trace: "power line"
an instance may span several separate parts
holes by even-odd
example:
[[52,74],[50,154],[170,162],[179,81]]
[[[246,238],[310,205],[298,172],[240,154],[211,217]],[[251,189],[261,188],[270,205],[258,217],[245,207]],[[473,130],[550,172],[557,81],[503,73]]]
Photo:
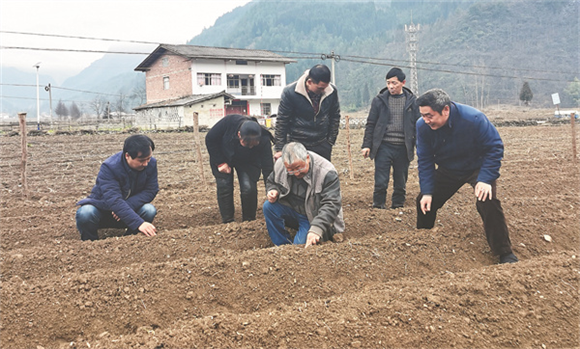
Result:
[[[121,42],[144,44],[152,44],[161,45],[162,43],[150,41],[136,40],[128,40],[105,38],[52,34],[24,32],[0,30],[1,33],[50,37],[56,37],[76,39],[104,41]],[[479,68],[519,71],[542,72],[565,74],[577,74],[577,72],[570,72],[554,71],[542,69],[535,69],[504,67],[482,66],[445,63],[425,61],[415,61],[419,64],[423,64],[438,65],[456,67]],[[87,50],[60,49],[46,48],[34,48],[6,46],[0,46],[0,49],[43,50],[69,52],[107,53],[124,54],[142,54],[147,55],[151,52],[143,53],[137,52],[115,51]],[[308,55],[312,57],[286,57],[296,59],[315,59],[321,57],[322,53],[276,50],[268,50],[272,52],[304,55]],[[351,55],[342,55],[340,57],[349,58],[395,62],[407,62],[409,61],[384,58],[380,58]]]
[[[554,81],[554,78],[546,78],[524,77],[520,76],[500,75],[482,73],[468,72],[457,71],[440,69],[434,69],[419,67],[416,69],[421,70],[437,72],[457,74],[464,75],[481,76],[501,78],[510,78],[526,80],[545,81]],[[392,64],[375,62],[354,59],[342,58],[343,61],[366,64],[385,66],[392,66]],[[406,68],[410,69],[412,67],[408,66],[398,65],[402,68]],[[566,80],[566,82],[574,82],[571,80]]]
[[68,49],[48,48],[21,47],[13,46],[0,46],[0,49],[26,50],[46,51],[59,52],[69,52],[92,53],[100,53],[123,54],[149,55],[152,52],[139,52],[117,51],[93,50]]
[[49,37],[57,37],[64,38],[81,39],[94,40],[103,41],[126,42],[130,43],[149,44],[155,44],[159,45],[161,43],[148,41],[130,40],[115,39],[107,38],[98,38],[94,37],[76,36],[65,35],[53,34],[38,33],[24,32],[8,31],[0,30],[0,33],[14,34],[23,35],[42,36]]
[[[101,95],[107,95],[116,97],[120,97],[122,95],[116,94],[111,94],[102,92],[90,91],[74,89],[62,87],[51,85],[51,88],[56,89],[66,90],[76,92],[89,93]],[[28,84],[18,84],[0,83],[1,86],[8,86],[29,87],[37,87],[36,85]]]

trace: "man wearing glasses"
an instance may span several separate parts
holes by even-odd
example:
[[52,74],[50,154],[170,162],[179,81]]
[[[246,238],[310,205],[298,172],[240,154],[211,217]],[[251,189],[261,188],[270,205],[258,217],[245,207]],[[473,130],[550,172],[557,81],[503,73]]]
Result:
[[81,206],[76,212],[76,222],[82,240],[98,240],[97,230],[103,228],[127,228],[125,235],[142,233],[146,236],[155,236],[157,231],[152,222],[157,212],[155,207],[150,203],[159,191],[156,159],[152,157],[155,146],[152,140],[144,135],[132,135],[125,140],[123,150],[104,161],[97,176],[96,183],[88,197],[78,202]]
[[[307,151],[302,143],[290,142],[283,147],[281,156],[274,165],[274,170],[267,179],[266,190],[268,199],[263,206],[263,212],[270,237],[274,245],[291,244],[303,244],[307,247],[325,241],[331,240],[334,234],[344,232],[344,226],[339,179],[337,171],[329,161],[312,151]],[[297,229],[296,235],[292,238],[286,227]]]
[[417,198],[417,229],[432,229],[435,223],[437,211],[467,182],[474,188],[477,209],[482,219],[488,243],[493,253],[499,256],[499,263],[513,263],[518,261],[512,250],[507,226],[501,204],[497,198],[496,181],[499,177],[499,171],[504,150],[503,143],[497,130],[482,112],[472,107],[453,102],[445,91],[437,88],[426,92],[416,100],[422,117],[417,123],[417,145],[418,167],[421,192]]

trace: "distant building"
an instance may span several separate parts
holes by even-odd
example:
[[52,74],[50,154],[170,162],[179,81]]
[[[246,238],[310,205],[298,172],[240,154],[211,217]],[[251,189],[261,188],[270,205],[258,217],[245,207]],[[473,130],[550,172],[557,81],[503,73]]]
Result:
[[269,51],[184,45],[171,45],[161,44],[134,70],[146,72],[146,103],[136,108],[136,125],[144,127],[170,127],[193,125],[193,112],[198,112],[200,125],[213,126],[219,119],[228,114],[235,113],[254,116],[267,116],[277,113],[282,90],[286,84],[286,74],[285,65],[296,61]]

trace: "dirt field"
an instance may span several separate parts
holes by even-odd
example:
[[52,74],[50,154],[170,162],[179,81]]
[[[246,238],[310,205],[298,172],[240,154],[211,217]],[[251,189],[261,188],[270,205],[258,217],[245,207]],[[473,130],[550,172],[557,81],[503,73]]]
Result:
[[[363,130],[351,130],[355,179],[349,179],[345,129],[341,131],[332,159],[340,174],[346,230],[339,241],[305,249],[299,246],[272,247],[259,209],[257,221],[241,223],[239,205],[236,223],[220,224],[213,180],[207,163],[204,170],[208,184],[204,186],[194,156],[191,133],[168,133],[150,134],[156,143],[161,190],[154,202],[159,211],[155,223],[160,232],[157,237],[111,237],[95,242],[81,242],[74,223],[75,203],[89,193],[102,160],[120,150],[126,134],[29,136],[29,199],[24,199],[20,185],[20,137],[0,136],[1,226],[1,301],[0,348],[239,348],[243,347],[286,348],[580,348],[579,258],[579,172],[572,162],[570,125],[499,128],[506,149],[498,187],[518,264],[498,265],[488,246],[470,187],[463,187],[439,213],[436,229],[415,230],[414,197],[419,193],[416,162],[411,163],[407,202],[401,210],[372,210],[373,163],[359,156]],[[507,116],[489,113],[491,119]],[[260,186],[261,203],[265,189]]]

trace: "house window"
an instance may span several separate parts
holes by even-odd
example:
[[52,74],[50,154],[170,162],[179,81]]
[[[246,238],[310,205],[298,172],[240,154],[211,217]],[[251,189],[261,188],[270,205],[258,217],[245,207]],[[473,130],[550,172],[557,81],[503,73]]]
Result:
[[271,103],[261,103],[261,111],[262,111],[261,115],[271,115]]
[[231,89],[239,89],[240,87],[240,76],[238,75],[234,75],[230,74],[229,73],[227,82],[228,84],[228,88]]
[[198,73],[197,75],[198,85],[202,86],[205,85],[221,85],[221,74],[217,73]]
[[281,86],[281,76],[279,75],[262,75],[262,86]]
[[165,76],[167,77],[163,77],[163,88],[164,90],[168,90],[170,85],[169,84],[169,77]]
[[247,65],[248,63],[247,61],[243,60],[236,60],[236,65]]
[[169,63],[169,61],[168,57],[163,57],[162,60],[162,66],[164,67],[168,67]]

